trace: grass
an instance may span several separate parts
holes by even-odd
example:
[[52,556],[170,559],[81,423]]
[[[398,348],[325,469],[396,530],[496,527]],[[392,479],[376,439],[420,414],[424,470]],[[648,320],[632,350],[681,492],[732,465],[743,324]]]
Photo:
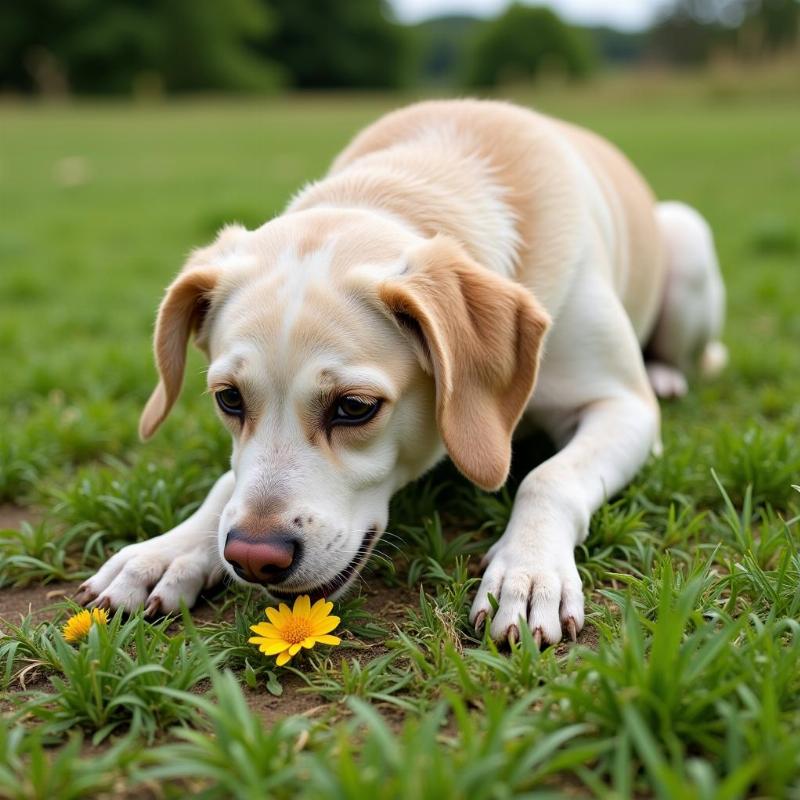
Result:
[[[201,359],[193,355],[179,408],[156,439],[144,447],[135,440],[136,418],[153,382],[149,336],[157,299],[189,248],[209,239],[226,220],[256,225],[277,211],[304,180],[317,175],[357,128],[399,101],[380,97],[184,103],[167,106],[3,106],[0,110],[0,501],[29,510],[31,521],[0,532],[0,690],[0,797],[29,798],[98,796],[368,798],[563,796],[689,798],[800,797],[800,312],[800,156],[797,94],[683,81],[639,87],[634,104],[617,87],[600,85],[521,98],[606,134],[634,159],[661,197],[684,199],[704,211],[716,233],[729,291],[729,370],[664,410],[665,457],[651,461],[628,488],[597,512],[578,560],[587,594],[587,629],[578,645],[538,650],[527,631],[509,653],[476,636],[465,621],[481,555],[508,518],[516,482],[548,446],[535,440],[519,448],[508,489],[490,496],[467,485],[446,465],[395,498],[391,530],[358,595],[339,604],[344,643],[280,670],[245,642],[249,626],[264,615],[261,596],[238,589],[213,596],[199,615],[155,623],[115,617],[76,648],[62,642],[58,625],[73,607],[45,594],[87,574],[120,545],[164,531],[191,513],[227,460],[228,442],[202,395]],[[36,601],[23,619],[9,611],[26,590]]]

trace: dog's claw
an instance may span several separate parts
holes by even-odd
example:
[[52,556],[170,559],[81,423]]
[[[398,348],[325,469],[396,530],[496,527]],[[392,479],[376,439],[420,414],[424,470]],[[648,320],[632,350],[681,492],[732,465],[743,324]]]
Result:
[[109,610],[111,606],[111,601],[109,596],[105,596],[95,600],[91,604],[93,608]]
[[567,620],[567,628],[570,638],[572,642],[577,642],[577,633],[576,624],[574,619],[571,615]]
[[149,617],[156,616],[160,610],[161,605],[161,601],[160,597],[156,596],[150,598],[149,602],[144,611],[144,616]]
[[519,639],[519,631],[516,625],[511,625],[507,632],[507,637],[508,643],[512,646],[516,644]]
[[480,633],[484,625],[487,616],[485,611],[480,611],[476,616],[474,624],[474,628],[477,633]]
[[543,634],[541,628],[536,628],[533,633],[533,638],[536,644],[538,650],[542,651],[542,646]]
[[77,590],[74,596],[74,599],[77,604],[84,606],[91,602],[96,597],[95,593],[90,590],[87,584],[82,584]]

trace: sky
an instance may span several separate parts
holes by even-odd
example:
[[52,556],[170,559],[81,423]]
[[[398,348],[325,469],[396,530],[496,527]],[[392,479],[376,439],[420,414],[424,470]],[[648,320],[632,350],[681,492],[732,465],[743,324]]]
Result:
[[[535,4],[549,6],[567,21],[579,24],[603,24],[629,31],[640,30],[648,26],[660,8],[669,4],[669,0],[538,0]],[[509,4],[510,0],[389,0],[399,21],[411,23],[446,14],[468,14],[481,17],[495,16]]]

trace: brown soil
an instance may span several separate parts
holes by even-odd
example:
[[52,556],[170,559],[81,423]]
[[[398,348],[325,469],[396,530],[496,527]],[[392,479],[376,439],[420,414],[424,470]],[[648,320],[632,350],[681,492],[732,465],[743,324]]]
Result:
[[[593,650],[597,650],[599,642],[599,635],[597,629],[590,624],[586,624],[577,637],[577,643]],[[572,645],[569,641],[563,641],[555,646],[558,655],[564,655]]]
[[24,508],[11,504],[0,504],[0,530],[8,530],[6,529],[18,530],[23,522],[34,523],[40,515],[36,511],[29,508]]
[[[294,714],[319,715],[345,713],[341,704],[327,702],[304,689],[306,685],[299,676],[286,672],[280,676],[283,689],[281,697],[274,697],[264,689],[244,689],[250,707],[260,715],[267,724],[273,724],[281,718]],[[54,619],[56,615],[54,604],[76,594],[79,582],[61,582],[0,590],[0,635],[3,628],[3,620],[15,624],[30,612],[36,621]],[[362,581],[361,592],[364,599],[364,610],[377,622],[393,630],[395,626],[401,626],[408,608],[418,603],[418,589],[402,586],[388,587],[377,578],[367,574]],[[219,588],[202,597],[193,611],[193,615],[200,623],[219,618],[217,610],[224,600],[225,588]],[[18,528],[23,521],[35,521],[37,515],[35,511],[8,505],[0,505],[0,528]],[[338,661],[339,657],[351,658],[372,657],[386,651],[381,642],[374,642],[366,649],[347,648],[347,638],[353,638],[346,633],[343,647],[331,655]],[[577,639],[582,645],[597,648],[598,634],[594,628],[586,626]],[[30,674],[28,684],[46,682],[44,676]],[[221,617],[226,620],[233,619],[233,608],[229,607]],[[557,646],[559,654],[566,651],[570,645],[564,641]]]
[[[283,691],[280,697],[273,696],[264,688],[251,689],[243,685],[244,694],[250,709],[258,715],[266,726],[271,726],[290,715],[302,715],[312,718],[334,720],[348,715],[347,707],[342,703],[324,700],[309,690],[300,676],[287,671],[280,676]],[[0,590],[0,635],[3,627],[3,618],[13,623],[31,612],[38,621],[54,617],[53,603],[76,592],[79,582],[29,586],[25,588]],[[361,589],[365,600],[363,608],[377,621],[390,629],[402,623],[407,609],[417,604],[418,590],[402,586],[387,587],[374,578],[367,578]],[[121,780],[104,796],[112,800],[135,800],[164,797],[162,788],[156,781],[149,785],[137,785],[134,792]],[[224,600],[224,588],[211,593],[207,599],[202,598],[192,613],[198,621],[209,621],[219,616],[215,608]],[[349,635],[345,632],[343,646],[334,654],[334,658],[370,658],[387,650],[379,640],[364,650],[346,646]],[[406,713],[388,704],[380,709],[391,730],[399,733]],[[87,738],[80,751],[83,758],[89,758],[113,745],[115,736],[94,747]],[[46,675],[36,670],[26,676],[26,688],[46,690],[49,685]],[[560,775],[554,787],[565,796],[588,797],[580,785],[562,784]],[[588,625],[579,635],[578,641],[585,646],[597,648],[598,632]],[[8,694],[0,703],[0,714],[12,713],[16,707]],[[195,783],[181,781],[189,795],[206,787],[203,781]],[[205,681],[194,690],[202,694],[210,689],[209,681]],[[563,642],[557,646],[560,654],[569,648],[570,644]],[[224,619],[232,619],[234,609],[228,608],[223,615]],[[16,685],[10,691],[20,691],[23,687]],[[296,746],[301,748],[304,744],[301,737]]]
[[[30,612],[36,621],[54,620],[56,615],[54,605],[63,599],[75,595],[79,582],[63,582],[44,585],[36,584],[22,588],[0,589],[0,634],[3,627],[3,620],[16,624]],[[302,691],[306,685],[299,677],[288,672],[280,676],[284,694],[277,698],[264,690],[244,688],[250,707],[261,715],[267,724],[271,724],[285,716],[296,714],[318,714],[337,705],[328,703],[308,691]],[[368,585],[362,585],[362,593],[365,598],[364,608],[375,620],[391,628],[401,622],[408,605],[415,602],[416,592],[403,587],[389,588],[372,579]],[[213,604],[218,605],[224,597],[223,590],[209,594],[210,602],[201,598],[192,615],[199,621],[209,621],[217,617]],[[343,657],[357,657],[365,651],[347,648],[345,643],[340,652]],[[368,652],[371,656],[384,648],[377,642]],[[223,619],[232,619],[234,608],[228,608],[223,615]],[[20,685],[11,690],[21,690]],[[26,687],[31,688],[30,679]],[[37,676],[30,675],[35,681]]]
[[37,584],[22,588],[8,588],[0,589],[0,618],[17,624],[21,618],[32,612],[36,621],[46,620],[51,613],[54,604],[74,594],[77,590],[79,582],[70,583],[58,582],[43,585]]
[[301,714],[312,717],[322,714],[331,708],[332,704],[322,700],[312,693],[300,691],[306,685],[301,679],[294,675],[290,675],[282,679],[283,694],[277,698],[264,690],[252,690],[245,688],[244,692],[249,706],[254,712],[258,714],[267,725],[271,725],[288,716]]

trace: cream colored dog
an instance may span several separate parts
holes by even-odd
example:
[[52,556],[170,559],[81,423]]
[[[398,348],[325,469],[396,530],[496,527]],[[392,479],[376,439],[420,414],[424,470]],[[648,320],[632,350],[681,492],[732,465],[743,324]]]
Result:
[[491,635],[498,640],[518,635],[518,622],[526,620],[538,642],[557,642],[565,629],[574,640],[584,621],[582,588],[573,555],[595,510],[629,481],[659,444],[658,395],[684,394],[686,373],[697,365],[712,373],[723,366],[726,351],[717,340],[723,322],[724,292],[708,227],[696,211],[679,204],[657,204],[642,179],[620,152],[592,133],[521,108],[496,102],[447,101],[418,104],[388,115],[362,132],[336,160],[328,176],[302,190],[283,214],[254,231],[228,226],[211,246],[194,252],[160,305],[154,348],[161,380],[142,414],[140,433],[147,439],[167,416],[181,389],[187,343],[192,334],[209,359],[208,386],[233,440],[232,470],[220,478],[199,510],[171,532],[120,550],[84,586],[83,600],[101,606],[171,612],[225,575],[266,586],[275,597],[338,594],[348,585],[387,526],[389,498],[448,454],[464,475],[483,489],[496,490],[507,479],[514,431],[523,415],[553,438],[560,451],[523,478],[507,529],[486,555],[487,568],[470,614],[478,630],[491,615],[490,594],[500,603],[491,621]]

